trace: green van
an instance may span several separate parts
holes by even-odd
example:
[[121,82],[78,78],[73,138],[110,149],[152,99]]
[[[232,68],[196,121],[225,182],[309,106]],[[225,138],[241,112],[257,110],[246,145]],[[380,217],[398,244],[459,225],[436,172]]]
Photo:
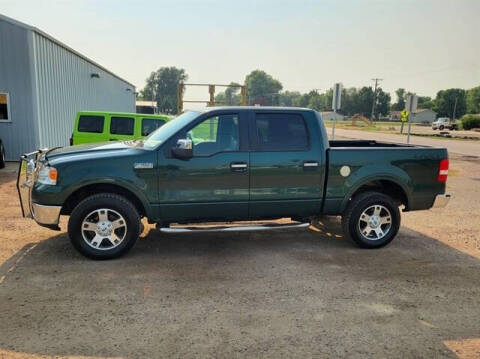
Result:
[[143,138],[170,120],[169,116],[163,115],[158,115],[131,113],[87,111],[81,111],[77,113],[74,129],[70,141],[70,145],[74,145],[97,142],[130,140]]

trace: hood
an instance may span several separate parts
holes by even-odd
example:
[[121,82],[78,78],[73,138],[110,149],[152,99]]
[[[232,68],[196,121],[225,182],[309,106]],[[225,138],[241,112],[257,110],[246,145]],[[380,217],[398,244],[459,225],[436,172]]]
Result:
[[118,142],[108,142],[94,143],[79,145],[57,148],[46,153],[46,156],[49,161],[59,158],[63,158],[67,157],[69,158],[73,157],[82,156],[80,157],[89,156],[95,157],[98,155],[115,152],[115,153],[127,151],[131,149],[138,148],[143,148],[143,143],[140,141],[122,141]]

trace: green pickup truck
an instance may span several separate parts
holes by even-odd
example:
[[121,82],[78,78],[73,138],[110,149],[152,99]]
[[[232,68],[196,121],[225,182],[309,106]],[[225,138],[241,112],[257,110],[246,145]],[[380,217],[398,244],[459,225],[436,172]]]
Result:
[[446,206],[450,197],[445,191],[448,169],[447,149],[370,141],[329,141],[323,121],[318,113],[309,109],[272,107],[230,107],[183,113],[142,140],[92,144],[36,151],[21,157],[17,185],[24,216],[33,218],[38,224],[58,230],[59,215],[69,215],[68,233],[72,243],[82,254],[95,259],[115,258],[129,251],[138,239],[142,226],[140,218],[144,217],[162,229],[168,230],[171,223],[223,222],[291,217],[302,225],[321,215],[342,216],[344,234],[363,248],[376,248],[384,246],[394,238],[400,227],[400,206],[405,212]]

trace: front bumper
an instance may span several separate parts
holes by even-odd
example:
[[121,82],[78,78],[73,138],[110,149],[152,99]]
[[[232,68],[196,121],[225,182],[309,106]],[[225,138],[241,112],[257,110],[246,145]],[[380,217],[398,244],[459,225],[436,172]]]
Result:
[[40,225],[53,226],[57,226],[59,222],[60,211],[61,211],[62,206],[51,206],[43,205],[32,203],[31,210],[32,208],[32,216],[35,221]]
[[61,208],[61,206],[49,206],[33,203],[32,198],[32,191],[35,180],[35,176],[38,166],[38,161],[43,151],[40,150],[21,156],[17,179],[17,189],[19,196],[22,213],[23,217],[32,218],[40,225],[53,229],[59,229],[58,225]]
[[449,194],[439,194],[441,195],[437,195],[434,201],[432,208],[445,208],[448,203],[451,197],[451,195]]

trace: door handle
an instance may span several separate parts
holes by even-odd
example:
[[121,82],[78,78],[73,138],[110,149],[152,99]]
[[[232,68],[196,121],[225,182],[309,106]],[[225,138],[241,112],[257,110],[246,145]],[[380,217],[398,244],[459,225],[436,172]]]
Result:
[[230,163],[230,165],[231,171],[236,172],[244,172],[246,171],[248,167],[247,163],[241,162],[232,162],[234,163]]
[[314,161],[304,161],[303,164],[303,168],[306,169],[314,169],[318,168],[319,164],[318,162]]

